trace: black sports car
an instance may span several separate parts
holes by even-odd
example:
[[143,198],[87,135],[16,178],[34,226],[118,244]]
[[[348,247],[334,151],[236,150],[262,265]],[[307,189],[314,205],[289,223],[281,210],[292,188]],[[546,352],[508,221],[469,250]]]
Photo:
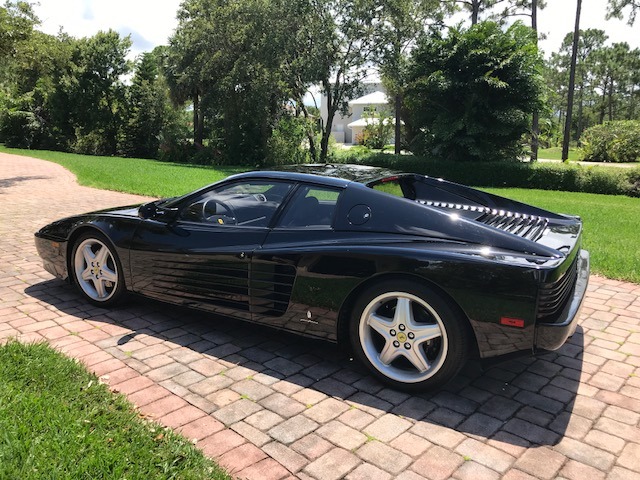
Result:
[[352,346],[355,355],[378,377],[397,388],[413,390],[437,387],[453,377],[468,359],[558,349],[574,331],[589,277],[589,254],[581,248],[582,221],[576,217],[556,214],[447,181],[414,174],[394,174],[370,167],[318,165],[276,171],[239,174],[181,197],[80,215],[54,222],[36,233],[36,244],[46,270],[63,279],[70,278],[89,302],[106,307],[117,303],[126,291]]

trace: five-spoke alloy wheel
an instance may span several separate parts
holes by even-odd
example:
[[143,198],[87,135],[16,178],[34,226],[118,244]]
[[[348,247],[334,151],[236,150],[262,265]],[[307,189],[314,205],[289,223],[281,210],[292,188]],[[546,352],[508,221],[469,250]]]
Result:
[[117,303],[123,295],[125,290],[122,272],[115,250],[104,236],[97,232],[84,233],[76,240],[71,260],[72,273],[74,280],[86,298],[93,304],[107,306]]
[[356,303],[351,325],[351,335],[352,345],[357,355],[371,370],[378,377],[397,388],[408,390],[421,390],[442,385],[456,374],[466,361],[469,342],[468,330],[459,313],[431,289],[417,283],[402,280],[395,282],[383,282],[368,290]]

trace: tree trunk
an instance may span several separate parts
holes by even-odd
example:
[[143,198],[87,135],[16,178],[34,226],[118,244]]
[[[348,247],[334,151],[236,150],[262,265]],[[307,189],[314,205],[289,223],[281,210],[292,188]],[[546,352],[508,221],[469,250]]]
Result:
[[401,155],[401,122],[400,118],[401,116],[402,98],[400,94],[396,94],[395,99],[395,141],[395,149],[394,151],[396,155]]
[[321,142],[320,163],[327,163],[328,153],[328,149],[329,141],[331,133],[333,121],[333,118],[338,110],[328,101],[328,115],[327,122],[323,131]]
[[475,0],[472,3],[472,13],[471,20],[472,26],[477,24],[478,22],[479,10],[480,6],[478,2]]
[[[320,158],[320,163],[326,163],[328,155],[328,146],[332,128],[334,117],[337,111],[337,105],[334,105],[334,97],[331,89],[332,85],[329,81],[324,81],[323,84],[326,94],[327,102],[327,121],[322,131]],[[337,79],[334,88],[338,87]]]
[[603,92],[601,102],[599,120],[599,124],[603,124],[604,122],[605,115],[606,111],[606,97],[608,86],[608,79],[605,79],[605,83],[603,87]]
[[306,123],[305,127],[305,131],[309,142],[309,151],[311,159],[314,163],[318,160],[317,155],[317,151],[315,143],[315,139],[314,130],[310,124],[310,120],[308,111],[301,98],[300,98],[298,102],[299,108],[302,113]]
[[194,92],[193,99],[193,127],[194,145],[198,147],[202,147],[202,140],[203,132],[201,124],[200,109],[200,98],[198,92]]
[[584,87],[582,83],[579,90],[578,109],[577,133],[578,145],[580,140],[583,129],[583,103],[584,92],[583,94]]
[[579,28],[581,9],[582,0],[577,0],[576,14],[572,50],[569,84],[567,110],[562,152],[562,160],[567,162],[569,147],[573,104],[575,81],[575,77],[577,58],[577,54],[579,35],[580,31]]
[[613,79],[610,83],[609,87],[608,100],[608,120],[611,121],[613,120],[613,86],[614,84]]
[[[532,125],[531,150],[531,155],[530,162],[537,162],[538,158],[539,138],[540,129],[539,126],[539,113],[537,110],[533,112]],[[538,44],[537,13],[537,0],[532,0],[531,4],[531,8],[532,28],[534,30],[536,38],[536,45]]]

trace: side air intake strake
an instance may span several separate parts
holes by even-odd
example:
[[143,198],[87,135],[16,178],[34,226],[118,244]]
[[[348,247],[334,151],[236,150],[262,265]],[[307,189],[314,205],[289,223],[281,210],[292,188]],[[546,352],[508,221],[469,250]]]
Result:
[[482,214],[474,220],[485,224],[519,236],[535,242],[541,238],[544,234],[549,222],[548,218],[533,215],[523,214],[502,210],[492,209],[488,207],[466,205],[443,202],[421,201],[419,203],[429,206],[458,210],[465,212],[476,212]]

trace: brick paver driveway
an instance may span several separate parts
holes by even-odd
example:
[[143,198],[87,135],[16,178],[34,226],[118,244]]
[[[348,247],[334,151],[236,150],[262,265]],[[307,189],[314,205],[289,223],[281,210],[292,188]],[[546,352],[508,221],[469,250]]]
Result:
[[66,214],[140,201],[140,197],[79,187],[71,174],[55,164],[0,153],[0,339],[14,336],[26,341],[43,339],[70,355],[79,358],[115,390],[126,394],[143,412],[197,440],[197,445],[241,478],[388,479],[501,479],[640,479],[640,286],[593,277],[580,326],[571,341],[556,353],[506,363],[482,373],[469,366],[455,382],[435,394],[414,396],[386,389],[335,348],[250,325],[219,320],[204,314],[137,299],[114,311],[99,310],[83,303],[74,289],[43,271],[31,237],[39,227]]

